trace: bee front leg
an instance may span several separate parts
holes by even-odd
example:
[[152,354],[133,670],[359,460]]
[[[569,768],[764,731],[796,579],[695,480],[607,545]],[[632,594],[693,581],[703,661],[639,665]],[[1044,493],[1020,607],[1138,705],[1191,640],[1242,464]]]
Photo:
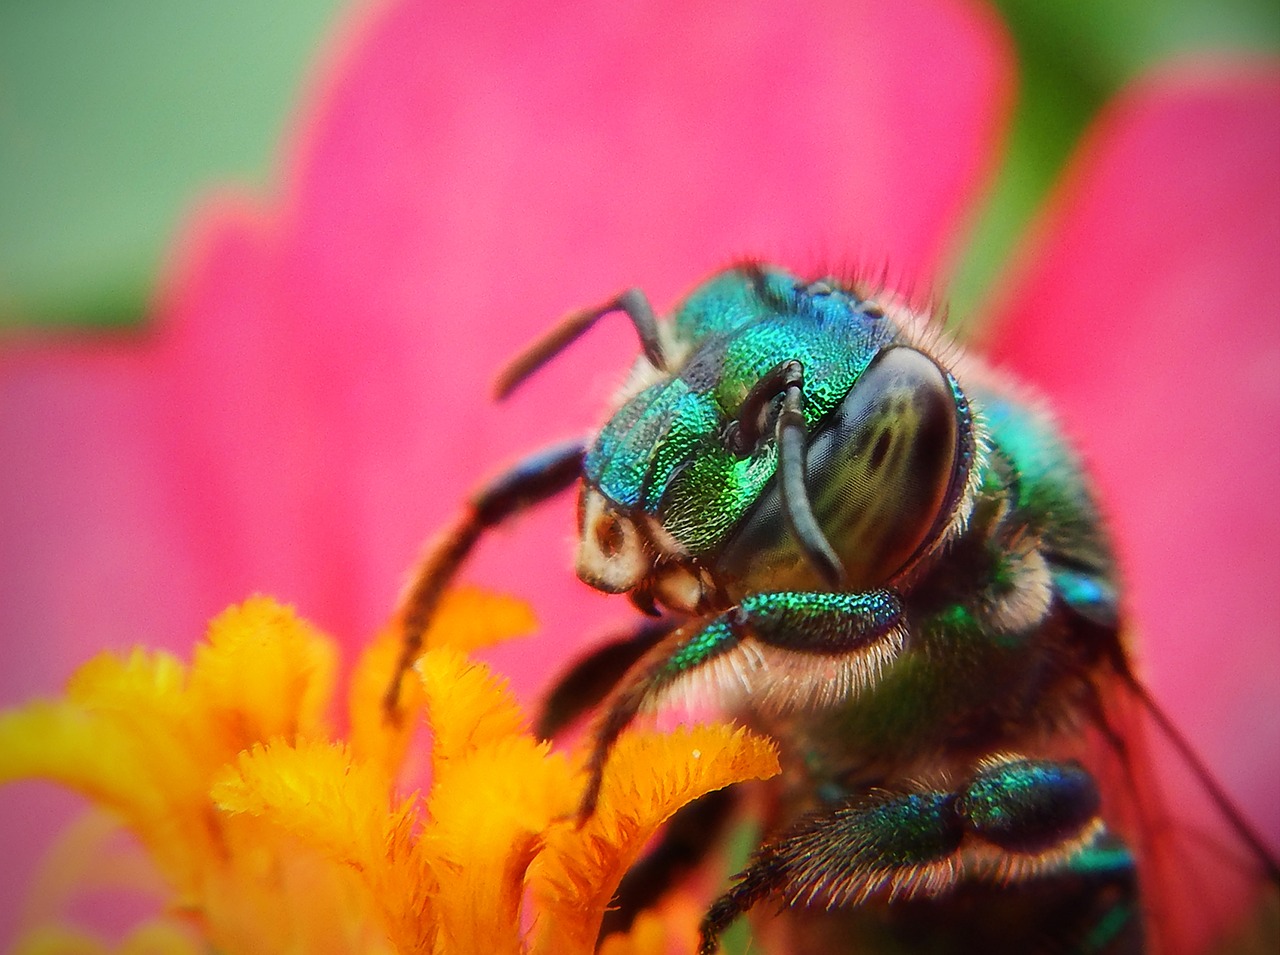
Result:
[[[639,914],[654,905],[704,860],[726,829],[736,802],[736,794],[726,789],[709,793],[677,811],[656,843],[627,871],[603,920],[598,938],[628,931]],[[666,618],[638,625],[631,633],[604,643],[576,661],[558,678],[544,701],[534,729],[540,739],[549,740],[603,700],[645,654],[676,628],[678,622]]]
[[712,701],[728,707],[743,699],[764,710],[781,712],[802,707],[832,705],[877,682],[884,667],[896,659],[905,638],[905,620],[900,596],[888,589],[858,593],[790,592],[753,594],[730,610],[679,628],[647,654],[615,692],[595,730],[588,782],[578,813],[584,820],[594,812],[607,755],[620,734],[641,711],[680,689],[709,695]]
[[1025,950],[1037,950],[1037,939],[1057,944],[1070,937],[1081,941],[1073,951],[1089,953],[1141,950],[1141,930],[1136,917],[1136,877],[1133,856],[1106,832],[1100,816],[1100,800],[1092,777],[1078,764],[1004,755],[984,760],[964,785],[954,789],[919,789],[863,795],[812,813],[758,849],[734,886],[712,905],[701,926],[700,955],[715,953],[719,935],[738,917],[766,898],[777,898],[789,906],[856,907],[876,897],[892,902],[943,897],[965,882],[984,883],[1003,892],[1034,882],[1072,882],[1074,908],[1064,911],[1059,902],[1066,892],[1049,893],[1054,905],[1049,922],[1037,924]]
[[585,449],[584,441],[574,440],[542,450],[528,457],[476,493],[457,520],[429,545],[409,586],[402,597],[398,614],[402,636],[401,651],[384,696],[383,707],[385,718],[392,723],[397,719],[401,681],[421,651],[426,632],[443,593],[484,532],[504,522],[528,507],[546,500],[573,485],[580,478]]

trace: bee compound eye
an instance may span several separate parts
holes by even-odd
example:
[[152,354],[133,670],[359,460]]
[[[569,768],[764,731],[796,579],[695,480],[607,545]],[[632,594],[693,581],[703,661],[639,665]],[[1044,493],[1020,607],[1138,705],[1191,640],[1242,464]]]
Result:
[[[937,533],[960,464],[961,412],[947,374],[931,357],[911,347],[895,346],[882,351],[827,418],[812,433],[806,455],[806,483],[814,516],[845,568],[847,586],[857,589],[886,583]],[[800,556],[788,533],[777,488],[767,491],[722,552],[717,569],[748,588],[760,581],[805,573]]]
[[910,347],[896,347],[885,351],[844,399],[826,442],[814,442],[810,466],[819,486],[814,507],[842,530],[840,550],[860,564],[865,578],[885,580],[905,564],[936,530],[958,464],[961,415],[948,377],[930,356]]

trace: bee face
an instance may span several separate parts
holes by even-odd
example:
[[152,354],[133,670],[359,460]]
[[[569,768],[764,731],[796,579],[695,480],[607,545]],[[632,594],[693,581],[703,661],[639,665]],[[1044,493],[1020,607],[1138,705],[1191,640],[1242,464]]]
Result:
[[709,608],[712,591],[741,596],[779,586],[815,585],[815,572],[789,525],[779,473],[779,444],[775,433],[782,408],[782,394],[753,401],[753,389],[794,356],[804,376],[805,485],[813,515],[842,565],[846,587],[882,585],[945,543],[969,507],[976,435],[968,404],[955,379],[880,310],[826,282],[781,286],[777,272],[769,281],[752,294],[733,297],[735,320],[717,314],[697,291],[681,315],[697,305],[702,323],[683,322],[690,339],[678,343],[686,360],[626,400],[601,431],[587,454],[580,508],[579,577],[592,586],[611,593],[645,589],[673,609]]

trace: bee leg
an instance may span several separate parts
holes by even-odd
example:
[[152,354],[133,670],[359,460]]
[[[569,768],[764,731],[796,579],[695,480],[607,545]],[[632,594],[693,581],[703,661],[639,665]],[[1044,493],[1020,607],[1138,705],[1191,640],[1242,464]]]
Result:
[[1079,764],[1003,756],[984,761],[964,785],[955,790],[925,789],[860,796],[809,815],[758,849],[734,886],[712,904],[701,926],[700,955],[712,955],[721,932],[757,903],[772,896],[791,906],[856,907],[874,898],[898,901],[945,896],[964,883],[984,883],[1003,891],[1015,884],[1071,879],[1085,887],[1079,907],[1050,926],[1060,939],[1071,934],[1081,939],[1080,953],[1127,950],[1141,944],[1135,919],[1136,877],[1133,855],[1107,835],[1099,815],[1100,799],[1092,778]]
[[[628,931],[638,914],[650,908],[703,860],[721,837],[737,800],[734,793],[728,789],[713,791],[678,811],[670,820],[658,842],[623,876],[612,905],[606,912],[598,937]],[[549,740],[584,713],[598,705],[644,654],[676,628],[675,620],[665,619],[643,623],[627,636],[611,640],[574,662],[552,687],[534,727],[539,739]]]
[[568,488],[580,477],[585,448],[584,441],[575,440],[545,449],[528,457],[477,492],[462,513],[428,548],[401,601],[398,613],[403,640],[400,655],[383,699],[384,716],[390,721],[396,720],[401,681],[420,653],[425,634],[442,595],[461,565],[483,533],[531,506],[541,502]]
[[736,793],[730,788],[709,793],[678,811],[669,822],[659,841],[623,877],[611,907],[606,911],[599,936],[600,941],[610,934],[628,931],[637,916],[657,903],[666,893],[674,888],[702,862],[724,834],[737,802]]
[[552,739],[581,716],[601,703],[639,659],[674,629],[677,621],[667,619],[645,622],[626,635],[607,642],[575,660],[556,680],[543,702],[534,727],[536,735],[542,740]]
[[895,659],[905,639],[905,620],[899,596],[888,589],[858,593],[790,592],[753,594],[728,611],[680,628],[656,645],[632,670],[633,675],[619,687],[595,729],[588,783],[580,804],[579,818],[585,819],[594,812],[607,755],[619,735],[642,709],[678,685],[691,683],[716,695],[723,702],[749,695],[757,706],[781,711],[807,705],[831,705],[878,681],[881,670]]

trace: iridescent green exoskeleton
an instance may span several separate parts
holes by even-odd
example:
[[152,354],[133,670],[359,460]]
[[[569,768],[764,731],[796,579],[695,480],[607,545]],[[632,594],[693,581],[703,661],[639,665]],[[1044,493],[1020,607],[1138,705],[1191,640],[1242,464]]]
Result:
[[[580,483],[577,572],[591,586],[629,597],[655,621],[578,663],[551,694],[542,728],[548,735],[604,699],[595,732],[594,781],[581,802],[589,815],[612,743],[638,713],[691,694],[773,736],[785,768],[774,790],[765,839],[735,883],[711,907],[701,927],[704,953],[739,915],[758,908],[770,952],[1138,952],[1146,945],[1144,889],[1135,846],[1109,810],[1081,741],[1089,734],[1108,740],[1123,764],[1126,753],[1109,720],[1117,687],[1140,693],[1120,638],[1114,559],[1085,476],[1048,416],[1007,381],[945,342],[927,319],[895,296],[833,279],[806,281],[777,269],[747,263],[721,272],[696,288],[664,323],[634,291],[572,317],[513,366],[500,387],[508,391],[604,314],[619,311],[630,317],[645,351],[615,412],[591,442],[571,442],[530,458],[478,494],[423,567],[404,607],[406,641],[401,667],[409,666],[442,589],[483,530],[574,483]],[[649,900],[712,839],[729,800],[721,796],[689,809],[624,886],[620,919]],[[394,711],[398,676],[386,703]]]

